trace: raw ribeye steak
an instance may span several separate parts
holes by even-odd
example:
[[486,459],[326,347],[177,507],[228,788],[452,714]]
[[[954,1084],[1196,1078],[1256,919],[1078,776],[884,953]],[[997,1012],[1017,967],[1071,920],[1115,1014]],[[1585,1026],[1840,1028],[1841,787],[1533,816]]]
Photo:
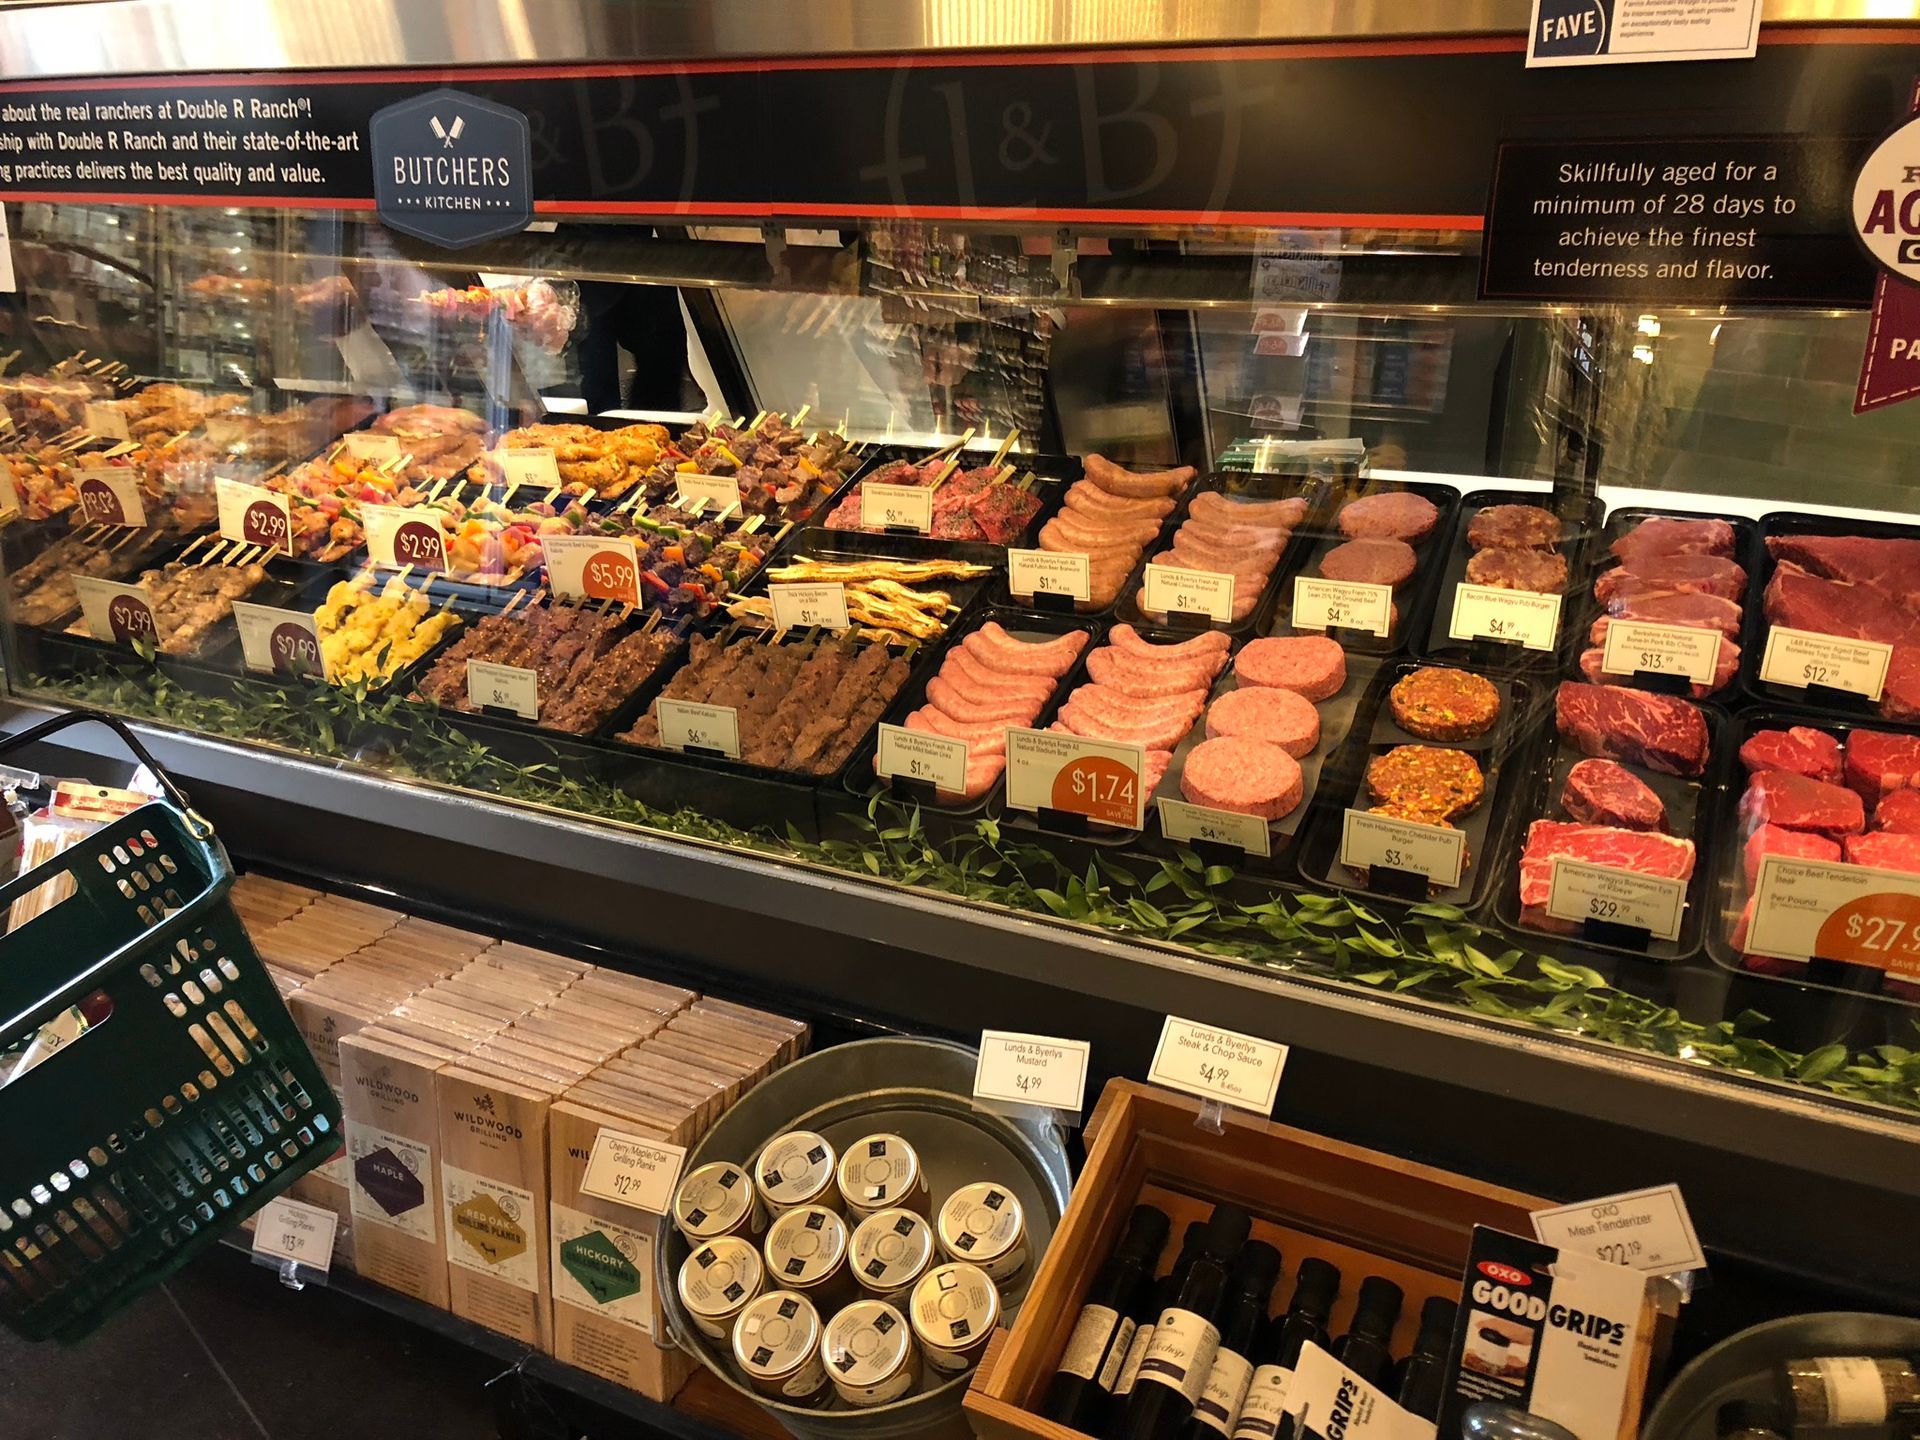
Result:
[[1619,686],[1561,682],[1556,695],[1556,723],[1560,735],[1589,756],[1623,761],[1670,774],[1697,776],[1705,772],[1709,743],[1708,729],[1702,712],[1688,701]]

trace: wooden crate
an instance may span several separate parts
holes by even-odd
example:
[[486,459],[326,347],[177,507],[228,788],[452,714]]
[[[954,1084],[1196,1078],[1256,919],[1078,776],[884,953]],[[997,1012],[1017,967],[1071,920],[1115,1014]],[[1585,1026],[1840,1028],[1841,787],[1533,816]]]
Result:
[[1079,1433],[1046,1419],[1038,1412],[1094,1273],[1113,1250],[1136,1203],[1153,1203],[1170,1214],[1172,1242],[1221,1199],[1240,1205],[1255,1217],[1253,1236],[1279,1247],[1285,1269],[1272,1308],[1285,1309],[1300,1260],[1315,1255],[1340,1267],[1343,1287],[1328,1328],[1336,1336],[1345,1331],[1363,1277],[1382,1274],[1402,1286],[1407,1298],[1392,1345],[1397,1355],[1412,1347],[1423,1301],[1436,1294],[1457,1300],[1473,1227],[1482,1224],[1531,1235],[1529,1213],[1552,1202],[1230,1111],[1224,1135],[1198,1129],[1201,1101],[1118,1078],[1109,1083],[1087,1128],[1088,1161],[1011,1332],[988,1353],[964,1402],[981,1440],[1070,1440]]

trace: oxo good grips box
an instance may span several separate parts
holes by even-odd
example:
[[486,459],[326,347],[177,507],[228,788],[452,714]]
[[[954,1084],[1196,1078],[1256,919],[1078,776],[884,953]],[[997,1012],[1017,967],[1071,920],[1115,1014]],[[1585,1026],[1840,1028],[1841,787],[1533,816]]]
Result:
[[1625,1267],[1484,1227],[1476,1227],[1449,1357],[1449,1381],[1438,1419],[1439,1434],[1458,1435],[1466,1407],[1485,1401],[1528,1411],[1560,1424],[1582,1440],[1630,1440],[1637,1433],[1660,1308],[1655,1293],[1670,1290],[1668,1282]]

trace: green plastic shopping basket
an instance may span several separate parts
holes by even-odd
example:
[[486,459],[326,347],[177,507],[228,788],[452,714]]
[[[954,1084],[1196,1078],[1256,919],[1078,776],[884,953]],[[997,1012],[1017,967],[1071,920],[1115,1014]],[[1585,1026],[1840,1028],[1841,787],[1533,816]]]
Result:
[[164,1278],[338,1148],[339,1108],[229,902],[233,868],[213,832],[122,723],[99,713],[74,711],[0,742],[3,754],[82,721],[107,725],[155,773],[165,794],[0,889],[0,907],[64,873],[73,893],[0,939],[0,1054],[35,1036],[42,1025],[78,1005],[96,1024],[0,1090],[0,1321],[30,1339],[78,1340],[146,1287]]

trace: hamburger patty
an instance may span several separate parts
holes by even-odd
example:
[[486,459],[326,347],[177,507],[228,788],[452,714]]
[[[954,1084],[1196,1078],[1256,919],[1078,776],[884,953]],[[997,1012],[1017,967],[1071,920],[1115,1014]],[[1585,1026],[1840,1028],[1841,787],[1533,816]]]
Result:
[[1469,523],[1467,535],[1469,545],[1476,550],[1494,547],[1550,549],[1558,545],[1562,535],[1561,521],[1550,511],[1538,506],[1518,504],[1505,504],[1481,508]]
[[1349,502],[1339,512],[1336,522],[1342,533],[1352,539],[1388,539],[1411,543],[1416,542],[1432,532],[1439,518],[1438,508],[1425,498],[1415,493],[1394,491],[1368,496]]
[[1375,801],[1443,821],[1474,810],[1484,797],[1485,779],[1479,767],[1469,755],[1458,750],[1426,745],[1402,745],[1374,758],[1367,767],[1366,778],[1369,793]]
[[1396,723],[1407,732],[1428,739],[1455,742],[1473,739],[1487,733],[1499,717],[1501,706],[1500,694],[1492,682],[1479,675],[1448,667],[1424,667],[1407,674],[1393,685],[1388,695],[1390,710]]
[[1544,594],[1564,594],[1569,575],[1566,558],[1556,550],[1543,550],[1502,546],[1494,546],[1479,551],[1469,559],[1465,577],[1470,584]]

